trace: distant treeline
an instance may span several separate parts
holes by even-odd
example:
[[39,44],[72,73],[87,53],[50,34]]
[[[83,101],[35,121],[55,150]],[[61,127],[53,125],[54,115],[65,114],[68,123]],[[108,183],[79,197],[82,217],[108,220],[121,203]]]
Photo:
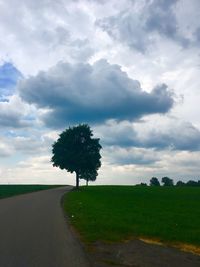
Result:
[[[199,186],[200,188],[200,180],[196,181],[192,180],[190,180],[186,182],[184,182],[180,180],[175,184],[173,180],[174,179],[172,179],[168,177],[163,177],[160,182],[157,177],[152,177],[150,180],[150,181],[149,185],[152,186],[159,186],[163,185],[164,186],[192,186],[197,187]],[[139,185],[146,186],[148,185],[146,183],[142,183]]]

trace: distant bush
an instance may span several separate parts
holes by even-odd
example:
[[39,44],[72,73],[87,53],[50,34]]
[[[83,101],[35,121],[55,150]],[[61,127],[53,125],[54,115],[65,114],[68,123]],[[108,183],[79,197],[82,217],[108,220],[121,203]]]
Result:
[[140,186],[147,186],[147,184],[145,183],[141,183]]
[[158,178],[154,177],[153,176],[150,180],[150,186],[160,186],[160,182],[159,182]]
[[179,180],[176,184],[176,186],[191,186],[196,187],[200,186],[200,180],[196,181],[192,180],[190,180],[185,183],[184,182],[180,180],[180,182]]
[[168,177],[163,177],[162,180],[161,180],[164,186],[173,186],[174,184],[173,179],[171,179]]
[[185,184],[188,186],[200,186],[199,181],[198,182],[191,180],[190,180]]
[[[175,186],[173,185],[177,186],[182,187],[180,186],[185,186],[200,187],[200,180],[196,181],[192,180],[190,180],[186,182],[184,182],[180,180],[176,182],[176,183],[175,185],[173,180],[174,179],[172,179],[168,177],[163,177],[161,180],[161,181],[164,187],[165,186]],[[159,186],[161,185],[157,177],[152,177],[150,180],[150,181],[149,185],[152,186]],[[147,186],[147,184],[146,183],[142,183],[137,185],[143,186]]]
[[176,186],[185,186],[186,184],[180,180],[176,183]]
[[140,186],[138,187],[143,186],[149,186],[145,183],[140,183],[138,184],[134,185],[136,186]]

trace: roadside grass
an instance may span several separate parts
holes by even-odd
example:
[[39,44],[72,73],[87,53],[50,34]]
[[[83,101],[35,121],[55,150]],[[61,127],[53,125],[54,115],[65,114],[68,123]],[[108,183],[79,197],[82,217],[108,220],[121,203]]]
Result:
[[122,241],[140,237],[158,240],[167,243],[186,243],[198,246],[200,245],[200,188],[190,187],[154,187],[132,186],[91,186],[89,187],[81,187],[79,191],[72,191],[65,195],[64,200],[64,209],[68,216],[70,221],[78,231],[85,242],[93,242],[98,240],[105,241]]
[[62,185],[0,185],[0,199],[13,196],[16,195],[28,193],[36,191],[44,190],[54,188]]

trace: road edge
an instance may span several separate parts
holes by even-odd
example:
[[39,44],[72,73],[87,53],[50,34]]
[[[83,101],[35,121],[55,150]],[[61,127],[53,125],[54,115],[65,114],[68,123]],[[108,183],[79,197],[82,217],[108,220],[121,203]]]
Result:
[[86,259],[91,267],[93,267],[92,261],[90,256],[89,255],[88,248],[86,244],[81,239],[81,237],[79,233],[75,228],[70,222],[70,220],[68,214],[65,212],[64,207],[64,198],[66,194],[67,194],[74,189],[73,185],[72,187],[68,192],[64,192],[60,200],[60,204],[64,218],[65,222],[69,229],[73,237],[77,243],[78,243],[82,250]]

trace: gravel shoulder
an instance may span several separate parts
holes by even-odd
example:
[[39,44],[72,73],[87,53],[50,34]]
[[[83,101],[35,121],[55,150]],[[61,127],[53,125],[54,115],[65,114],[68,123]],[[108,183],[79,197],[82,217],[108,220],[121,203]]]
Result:
[[196,267],[200,267],[200,256],[190,253],[184,252],[174,248],[153,244],[146,243],[140,240],[132,240],[127,242],[119,243],[111,243],[97,242],[92,245],[89,250],[89,253],[95,267],[108,267],[112,266],[135,267]]

